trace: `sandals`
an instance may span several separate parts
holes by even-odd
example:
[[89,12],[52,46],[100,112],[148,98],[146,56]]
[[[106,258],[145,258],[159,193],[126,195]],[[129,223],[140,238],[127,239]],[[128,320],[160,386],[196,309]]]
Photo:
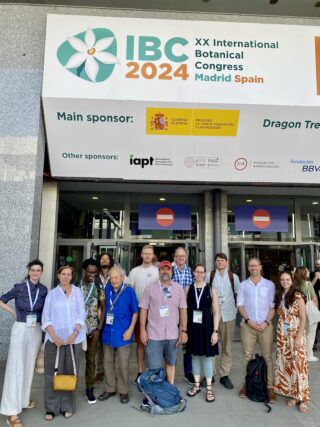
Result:
[[206,401],[211,403],[215,401],[215,396],[212,390],[212,385],[207,385],[206,388]]
[[69,418],[73,416],[73,413],[71,412],[65,411],[64,413],[63,411],[63,415],[65,418]]
[[308,407],[307,403],[303,402],[300,402],[299,407],[299,411],[302,413],[304,413],[308,411],[309,409],[309,405]]
[[287,403],[287,406],[291,408],[294,408],[292,407],[296,406],[297,402],[297,400],[292,398],[293,399],[289,399]]
[[17,418],[13,420],[12,421],[12,416],[8,416],[6,421],[9,427],[23,427],[23,425],[20,419],[18,418]]
[[194,386],[190,389],[188,390],[187,394],[189,397],[193,397],[197,394],[201,392],[200,382],[196,382]]
[[52,421],[54,417],[54,413],[52,412],[46,412],[44,417],[46,421]]
[[25,409],[31,409],[35,408],[36,404],[37,403],[33,400],[29,400],[29,402],[27,406],[26,405]]

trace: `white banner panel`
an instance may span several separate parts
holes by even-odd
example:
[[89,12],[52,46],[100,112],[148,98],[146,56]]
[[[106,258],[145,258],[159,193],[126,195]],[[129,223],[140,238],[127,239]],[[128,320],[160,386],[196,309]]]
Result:
[[318,84],[320,80],[320,31],[318,27],[233,23],[48,15],[43,92],[43,101],[52,175],[59,177],[104,178],[148,180],[210,182],[320,183],[320,165],[318,144],[320,127]]

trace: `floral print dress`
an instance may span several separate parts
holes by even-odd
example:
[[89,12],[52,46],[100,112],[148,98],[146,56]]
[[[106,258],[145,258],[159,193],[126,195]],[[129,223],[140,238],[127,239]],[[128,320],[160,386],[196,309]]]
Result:
[[282,304],[277,311],[279,315],[279,320],[277,328],[277,346],[275,372],[275,380],[274,391],[284,396],[292,398],[300,402],[308,402],[310,399],[310,393],[308,379],[308,365],[306,353],[306,342],[305,333],[303,333],[300,349],[296,351],[294,343],[300,323],[299,310],[297,299],[302,297],[297,295],[295,300],[288,310]]

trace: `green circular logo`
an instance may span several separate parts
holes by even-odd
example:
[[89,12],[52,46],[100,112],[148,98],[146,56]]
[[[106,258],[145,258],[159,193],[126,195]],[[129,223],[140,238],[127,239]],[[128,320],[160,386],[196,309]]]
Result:
[[87,30],[74,36],[68,38],[65,42],[61,44],[57,51],[57,56],[60,63],[64,68],[79,78],[95,83],[101,82],[107,80],[111,75],[116,64],[121,64],[117,56],[117,42],[113,32],[105,28],[97,28],[93,29],[89,28]]

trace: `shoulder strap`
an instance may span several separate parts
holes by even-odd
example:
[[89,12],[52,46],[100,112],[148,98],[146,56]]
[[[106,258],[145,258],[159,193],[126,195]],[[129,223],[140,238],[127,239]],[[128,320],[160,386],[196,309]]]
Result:
[[210,274],[210,278],[209,283],[211,287],[215,276],[216,270],[212,270]]
[[[56,355],[54,371],[54,375],[57,375],[58,370],[59,358],[60,346],[58,346]],[[70,348],[73,365],[74,375],[77,375],[75,360],[74,355],[73,346],[71,345],[70,344]]]
[[234,275],[232,271],[228,270],[228,274],[232,289],[235,301],[235,305],[236,303],[236,295],[235,290],[234,279]]

